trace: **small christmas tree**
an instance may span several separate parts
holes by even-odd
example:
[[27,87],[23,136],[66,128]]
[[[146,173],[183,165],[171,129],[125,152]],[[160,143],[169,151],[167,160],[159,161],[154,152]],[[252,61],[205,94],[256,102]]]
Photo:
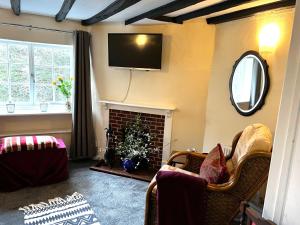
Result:
[[141,116],[142,115],[138,114],[132,124],[127,124],[124,130],[123,140],[117,144],[116,149],[116,154],[120,156],[123,162],[131,160],[131,166],[134,166],[134,170],[140,168],[144,163],[148,164],[149,160],[149,154],[155,149],[151,145],[152,137],[149,131],[149,127],[142,122]]

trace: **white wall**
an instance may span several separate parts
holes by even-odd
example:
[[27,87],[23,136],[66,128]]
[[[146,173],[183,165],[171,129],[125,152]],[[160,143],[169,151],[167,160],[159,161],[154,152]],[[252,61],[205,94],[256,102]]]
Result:
[[300,184],[299,174],[300,168],[300,124],[299,126],[300,120],[300,110],[299,108],[298,119],[297,118],[298,127],[296,133],[294,151],[291,163],[290,174],[288,185],[286,193],[286,197],[285,204],[282,216],[282,224],[285,225],[298,225],[299,223],[299,214],[300,194],[299,190]]
[[292,38],[290,47],[287,70],[286,71],[278,119],[270,169],[263,215],[265,218],[273,220],[276,224],[291,225],[299,225],[299,209],[300,201],[299,188],[300,182],[299,178],[300,168],[300,122],[299,118],[300,108],[300,94],[299,90],[300,84],[300,32],[299,28],[300,24],[300,2],[297,0]]

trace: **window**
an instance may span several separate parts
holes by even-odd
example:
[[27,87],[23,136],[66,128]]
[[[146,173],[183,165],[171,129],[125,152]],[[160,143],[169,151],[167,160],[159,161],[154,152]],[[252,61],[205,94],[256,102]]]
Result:
[[242,60],[243,63],[238,64],[238,66],[235,73],[237,74],[237,75],[235,80],[234,78],[232,90],[233,89],[232,93],[234,93],[234,96],[233,96],[237,103],[243,103],[250,102],[251,92],[251,88],[253,76],[253,69],[254,59],[249,57]]
[[58,75],[62,76],[65,78],[70,78],[72,65],[72,57],[73,51],[72,46],[58,45],[42,44],[23,42],[0,40],[0,105],[5,105],[6,103],[11,101],[17,105],[28,106],[32,106],[37,105],[42,102],[46,102],[50,104],[62,104],[65,102],[65,98],[51,85],[51,82],[56,79]]

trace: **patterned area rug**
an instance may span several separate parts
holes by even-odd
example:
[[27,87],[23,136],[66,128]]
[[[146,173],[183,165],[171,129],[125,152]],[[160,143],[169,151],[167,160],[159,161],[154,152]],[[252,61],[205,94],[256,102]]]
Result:
[[27,225],[100,225],[96,217],[94,212],[88,203],[82,195],[76,192],[70,196],[66,196],[65,198],[60,198],[60,197],[48,200],[48,203],[42,202],[36,204],[32,204],[18,209],[24,211],[24,224]]

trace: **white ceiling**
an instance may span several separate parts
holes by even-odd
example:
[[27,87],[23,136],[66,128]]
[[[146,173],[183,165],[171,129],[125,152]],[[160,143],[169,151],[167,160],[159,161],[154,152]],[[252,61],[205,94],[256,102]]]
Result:
[[[72,8],[68,14],[66,19],[75,20],[81,20],[89,18],[93,16],[116,0],[76,0]],[[54,17],[58,12],[62,5],[64,0],[21,0],[21,13],[25,13],[48,16]],[[175,0],[142,0],[134,5],[128,8],[105,20],[104,22],[123,22],[127,19],[131,18],[145,12],[174,1]],[[211,5],[221,2],[226,0],[207,0],[175,12],[168,14],[168,16],[177,16],[186,13]],[[211,15],[218,15],[234,11],[238,9],[249,8],[247,7],[264,4],[270,2],[279,1],[277,0],[258,0],[251,3],[221,12],[216,13]],[[0,0],[0,8],[4,8],[11,9],[10,0]],[[159,23],[157,21],[145,19],[143,20],[136,23]]]

